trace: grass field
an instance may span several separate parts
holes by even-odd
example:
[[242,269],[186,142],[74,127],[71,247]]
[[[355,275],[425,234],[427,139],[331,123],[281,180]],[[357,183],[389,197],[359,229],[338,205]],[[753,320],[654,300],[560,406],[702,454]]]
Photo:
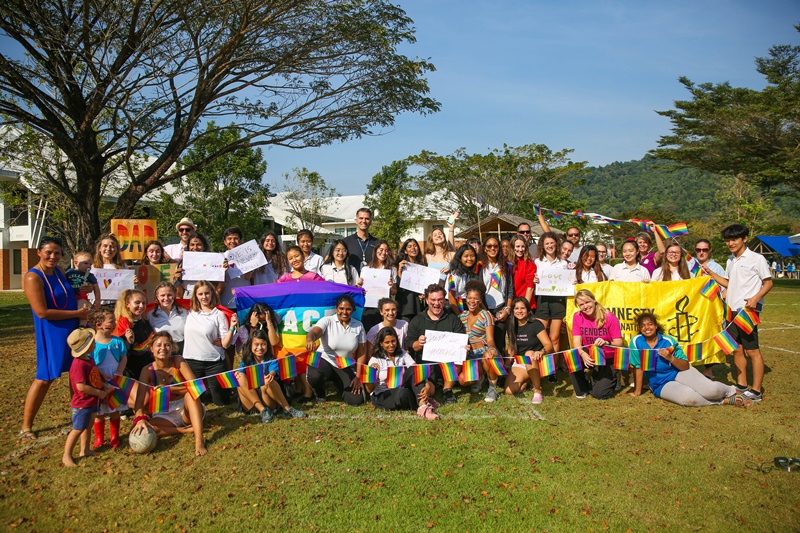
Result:
[[[124,448],[79,461],[79,469],[62,469],[63,430],[69,428],[68,385],[64,378],[54,384],[35,423],[39,438],[34,444],[17,444],[24,397],[33,375],[35,358],[30,313],[20,293],[0,294],[0,495],[0,530],[30,531],[237,530],[258,528],[315,531],[628,531],[723,531],[738,527],[745,531],[800,531],[800,473],[770,469],[774,456],[800,457],[800,413],[794,366],[800,331],[800,283],[781,282],[768,297],[760,335],[767,367],[765,400],[747,410],[731,407],[681,408],[647,395],[634,399],[624,393],[606,402],[575,399],[562,373],[557,385],[545,385],[545,402],[534,409],[529,398],[502,397],[496,404],[485,404],[480,396],[461,395],[457,405],[441,408],[442,421],[425,422],[410,414],[385,414],[370,407],[346,408],[335,400],[309,409],[310,419],[261,425],[256,417],[237,416],[232,408],[210,408],[206,421],[207,456],[195,459],[191,437],[162,439],[154,453],[140,457]],[[717,379],[730,382],[729,368],[717,367]]]

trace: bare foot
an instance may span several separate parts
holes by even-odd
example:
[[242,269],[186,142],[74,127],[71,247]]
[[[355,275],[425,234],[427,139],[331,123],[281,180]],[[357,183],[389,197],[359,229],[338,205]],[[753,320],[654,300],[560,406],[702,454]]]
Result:
[[79,457],[83,458],[86,457],[92,457],[98,455],[98,453],[90,450],[90,451],[85,452],[81,453]]
[[64,455],[62,458],[62,462],[65,467],[75,467],[77,466],[73,459],[71,455]]
[[207,450],[206,447],[202,444],[198,445],[196,445],[195,455],[198,456],[203,456],[207,454]]
[[640,393],[635,392],[631,392],[628,394],[632,397],[636,397],[640,396]]

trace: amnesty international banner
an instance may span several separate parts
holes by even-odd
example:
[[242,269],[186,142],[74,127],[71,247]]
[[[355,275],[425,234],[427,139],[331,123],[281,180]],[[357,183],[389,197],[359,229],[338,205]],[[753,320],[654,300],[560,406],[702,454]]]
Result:
[[[710,299],[701,294],[700,290],[708,281],[708,277],[702,276],[687,280],[644,283],[611,281],[581,284],[577,289],[586,289],[592,292],[600,303],[614,313],[620,321],[623,337],[627,343],[636,333],[635,318],[640,312],[649,311],[655,314],[667,334],[676,338],[680,344],[698,343],[709,340],[722,329],[723,311],[721,300],[717,297]],[[703,363],[725,363],[725,357],[714,343],[709,343],[704,346],[709,355],[705,356]],[[571,326],[573,314],[577,311],[573,298],[568,298],[566,322],[571,342]]]

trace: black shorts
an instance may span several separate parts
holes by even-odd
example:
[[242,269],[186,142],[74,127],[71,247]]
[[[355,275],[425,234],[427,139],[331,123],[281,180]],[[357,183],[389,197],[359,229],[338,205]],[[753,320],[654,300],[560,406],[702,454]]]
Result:
[[537,305],[535,311],[535,318],[545,320],[549,320],[553,319],[560,320],[565,318],[566,314],[566,298],[557,296],[537,296],[536,301]]
[[728,333],[746,350],[755,350],[759,349],[758,336],[758,326],[755,326],[752,332],[746,335],[735,323],[731,323],[727,329]]

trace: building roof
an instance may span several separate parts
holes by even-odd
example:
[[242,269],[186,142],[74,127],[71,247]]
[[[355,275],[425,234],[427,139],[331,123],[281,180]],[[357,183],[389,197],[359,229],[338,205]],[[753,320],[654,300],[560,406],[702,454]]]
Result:
[[533,235],[540,236],[544,231],[539,223],[520,216],[508,214],[500,214],[491,216],[479,224],[475,224],[463,230],[455,236],[459,239],[467,239],[481,235],[498,234],[515,233],[520,223],[526,223],[530,225]]
[[[800,257],[800,244],[793,244],[790,240],[790,236],[757,236],[751,248],[763,255],[772,255],[776,254],[782,257]],[[759,242],[766,246],[767,250],[757,250]]]

